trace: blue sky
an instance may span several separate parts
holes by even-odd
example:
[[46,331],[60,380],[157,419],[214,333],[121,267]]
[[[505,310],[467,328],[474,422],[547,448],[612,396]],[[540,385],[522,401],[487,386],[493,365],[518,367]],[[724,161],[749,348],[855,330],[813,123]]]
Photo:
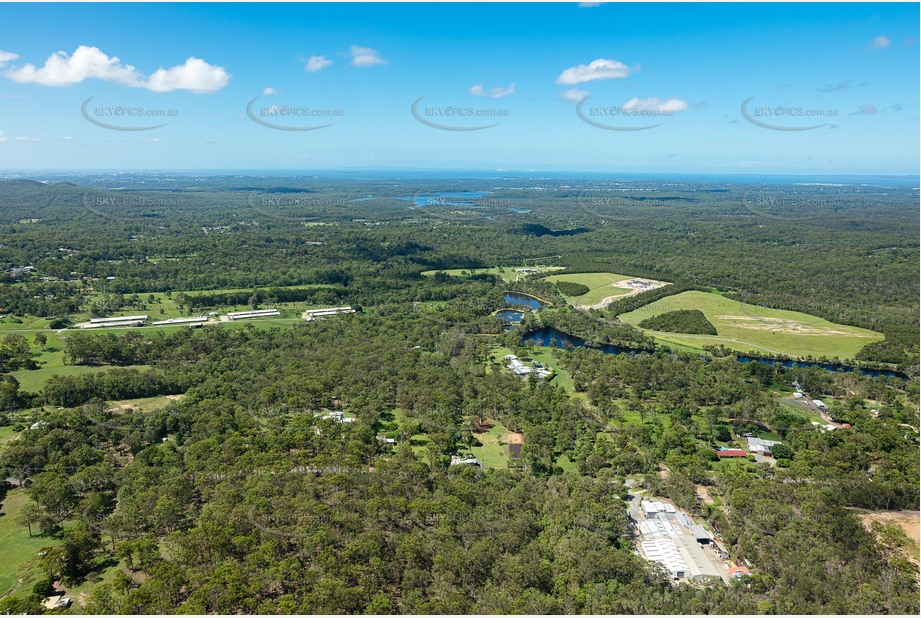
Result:
[[[770,174],[917,174],[919,166],[919,5],[911,4],[604,4],[585,8],[574,4],[242,5],[238,4],[0,5],[0,169],[271,169],[416,168]],[[143,114],[174,113],[168,117],[112,115],[121,107]],[[293,129],[330,124],[312,131],[273,129],[257,121]],[[140,128],[164,124],[156,129],[126,131],[103,127]]]

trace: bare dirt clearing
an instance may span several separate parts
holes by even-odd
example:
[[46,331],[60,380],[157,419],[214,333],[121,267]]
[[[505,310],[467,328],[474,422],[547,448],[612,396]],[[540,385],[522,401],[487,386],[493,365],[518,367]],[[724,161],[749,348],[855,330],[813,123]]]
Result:
[[868,528],[875,521],[879,521],[884,524],[898,526],[914,541],[916,545],[921,546],[921,512],[917,511],[888,511],[884,512],[875,512],[860,515],[863,525]]
[[855,334],[830,328],[818,328],[794,321],[778,318],[731,315],[719,315],[715,318],[736,322],[737,327],[751,330],[766,331],[773,331],[791,334],[804,335],[849,335],[859,337],[869,337],[870,335]]
[[[611,284],[611,286],[631,290],[625,294],[614,295],[606,297],[597,303],[586,305],[581,305],[577,308],[586,309],[599,309],[604,307],[616,300],[625,298],[668,285],[670,283],[637,278],[627,281],[619,281]],[[633,281],[639,281],[649,285],[645,287],[635,287],[627,284]]]

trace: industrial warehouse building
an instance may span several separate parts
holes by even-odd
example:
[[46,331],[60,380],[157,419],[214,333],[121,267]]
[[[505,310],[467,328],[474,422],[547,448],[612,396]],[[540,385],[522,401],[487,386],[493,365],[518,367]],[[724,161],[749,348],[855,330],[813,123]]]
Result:
[[183,324],[203,324],[210,319],[206,316],[197,316],[195,317],[190,317],[176,318],[152,322],[151,325],[155,326]]
[[133,316],[122,316],[106,318],[93,318],[88,322],[75,325],[76,328],[85,329],[114,328],[112,327],[135,327],[143,325],[148,318],[148,315],[137,315]]
[[304,312],[303,317],[308,321],[317,317],[323,317],[341,314],[355,313],[355,310],[350,306],[340,306],[342,307],[337,307],[314,309],[309,309]]
[[149,316],[147,315],[136,315],[134,316],[124,316],[105,318],[94,318],[90,320],[90,324],[109,324],[124,321],[138,321],[143,322],[147,320]]
[[702,579],[712,577],[729,580],[727,567],[711,550],[715,543],[713,536],[705,527],[694,522],[692,518],[677,509],[673,505],[663,501],[641,500],[639,507],[640,518],[635,526],[641,537],[639,548],[644,559],[658,562],[666,568],[674,579]]
[[280,315],[278,309],[265,309],[263,310],[256,310],[236,312],[231,312],[226,315],[231,320],[265,317],[274,317]]

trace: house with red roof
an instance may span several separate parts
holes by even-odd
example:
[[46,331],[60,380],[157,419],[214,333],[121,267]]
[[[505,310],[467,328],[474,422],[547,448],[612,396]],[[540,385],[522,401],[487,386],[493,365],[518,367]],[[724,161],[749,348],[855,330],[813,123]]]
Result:
[[742,449],[725,449],[723,450],[715,451],[719,458],[743,457],[747,457],[749,453]]

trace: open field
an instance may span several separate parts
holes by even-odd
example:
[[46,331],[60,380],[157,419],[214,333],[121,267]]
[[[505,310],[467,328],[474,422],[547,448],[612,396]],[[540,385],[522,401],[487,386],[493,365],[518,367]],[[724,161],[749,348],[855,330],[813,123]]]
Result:
[[486,274],[497,275],[507,282],[516,280],[521,277],[532,273],[527,273],[523,274],[515,271],[523,268],[540,272],[547,272],[564,270],[564,267],[556,266],[498,266],[498,267],[475,269],[450,269],[442,271],[438,270],[431,270],[420,273],[424,276],[429,277],[433,277],[436,272],[444,272],[450,276],[459,277],[463,277]]
[[[591,289],[587,293],[576,297],[564,296],[572,305],[583,308],[600,308],[618,298],[632,295],[661,286],[666,283],[653,280],[610,273],[572,273],[547,276],[544,280],[551,282],[562,281],[567,281],[584,285]],[[640,288],[636,289],[623,285],[623,281],[637,280],[652,283],[651,287],[646,289]]]
[[[32,334],[18,331],[26,336],[32,349],[34,359],[41,366],[37,369],[21,369],[9,373],[19,381],[21,390],[28,392],[38,392],[49,377],[57,375],[75,375],[105,371],[112,367],[104,365],[96,366],[64,365],[64,339],[70,332],[82,332],[77,329],[65,331],[43,331],[48,340],[45,349],[33,345]],[[269,329],[275,327],[289,327],[293,325],[304,324],[304,320],[291,312],[292,317],[259,318],[222,322],[210,322],[204,326],[234,329],[252,327],[260,329]],[[148,333],[152,331],[174,332],[183,329],[187,329],[188,325],[167,325],[165,326],[119,327],[87,332],[95,334],[105,333],[122,335],[129,331]],[[146,369],[148,365],[137,365],[133,368]],[[283,311],[281,316],[288,316],[289,312]],[[4,330],[0,327],[0,335],[4,334]]]
[[2,426],[0,429],[0,446],[4,445],[7,442],[16,438],[20,434],[11,426]]
[[180,399],[182,395],[167,395],[165,396],[156,396],[136,399],[118,400],[109,402],[107,407],[112,410],[126,410],[131,409],[138,412],[152,412],[165,407],[171,403]]
[[8,491],[0,509],[0,546],[2,550],[3,560],[0,560],[0,595],[4,595],[14,587],[20,577],[24,577],[23,585],[31,585],[31,579],[38,577],[38,571],[34,568],[37,561],[37,553],[44,547],[60,543],[59,539],[44,535],[39,535],[39,531],[33,525],[33,535],[30,539],[27,527],[17,524],[16,517],[28,501],[28,497],[25,491],[16,488]]
[[821,318],[798,312],[766,308],[730,300],[716,293],[690,291],[661,299],[643,307],[619,316],[621,320],[635,326],[645,319],[666,312],[684,309],[699,309],[717,329],[718,335],[694,335],[642,330],[665,345],[677,344],[699,348],[705,345],[723,345],[739,352],[782,354],[794,357],[837,357],[843,359],[851,358],[866,345],[883,339],[883,335],[866,329],[835,324]]
[[475,433],[476,438],[481,442],[483,446],[474,446],[470,450],[486,469],[504,469],[508,467],[508,443],[510,431],[498,421],[488,419],[488,423],[491,427],[486,433]]
[[[532,361],[554,370],[555,374],[548,382],[553,385],[559,386],[572,396],[587,400],[587,395],[583,393],[576,393],[570,372],[563,368],[561,363],[553,357],[551,348],[538,348],[534,349],[533,353],[519,355],[521,360],[530,364]],[[497,347],[492,352],[492,359],[501,365],[504,371],[508,371],[504,356],[515,353],[508,347]]]

